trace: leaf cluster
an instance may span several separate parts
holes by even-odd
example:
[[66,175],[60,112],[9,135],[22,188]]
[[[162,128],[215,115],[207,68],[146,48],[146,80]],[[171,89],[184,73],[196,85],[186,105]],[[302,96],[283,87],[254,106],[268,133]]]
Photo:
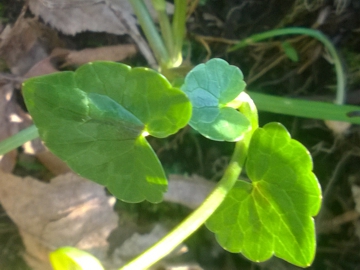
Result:
[[156,203],[161,201],[167,186],[167,180],[161,164],[146,139],[148,135],[163,138],[175,133],[188,124],[204,136],[212,140],[236,142],[237,146],[242,145],[246,158],[234,155],[233,160],[241,166],[244,159],[248,180],[237,180],[220,206],[207,222],[208,228],[215,233],[219,243],[229,252],[240,252],[253,261],[264,261],[275,255],[299,266],[308,266],[314,258],[316,242],[313,217],[319,212],[321,193],[318,182],[312,171],[312,160],[306,148],[292,138],[281,124],[271,123],[259,129],[257,125],[257,113],[249,96],[244,92],[245,84],[241,70],[220,59],[213,59],[197,66],[189,72],[181,89],[175,88],[160,74],[147,68],[133,68],[119,63],[95,62],[83,66],[74,72],[63,72],[27,80],[23,87],[26,104],[39,131],[40,136],[50,150],[67,162],[72,169],[83,176],[105,186],[119,199],[129,202],[138,202],[145,200]]

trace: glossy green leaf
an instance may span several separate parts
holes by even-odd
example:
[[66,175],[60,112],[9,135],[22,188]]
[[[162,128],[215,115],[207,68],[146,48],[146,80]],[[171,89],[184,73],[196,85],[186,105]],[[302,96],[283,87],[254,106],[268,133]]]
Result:
[[211,139],[221,141],[237,141],[242,135],[246,131],[250,128],[250,124],[246,117],[234,108],[228,106],[232,101],[238,97],[245,87],[245,83],[240,69],[234,66],[230,65],[224,60],[215,58],[204,64],[198,65],[187,74],[182,90],[187,94],[193,105],[193,113],[190,121],[190,125],[204,136]]
[[207,223],[208,228],[215,233],[218,241],[225,249],[231,252],[240,252],[248,258],[258,262],[267,260],[274,255],[296,265],[303,267],[309,266],[313,260],[316,246],[314,222],[313,217],[319,212],[321,201],[321,193],[318,181],[312,171],[312,160],[307,150],[297,141],[291,139],[285,128],[277,123],[270,123],[254,132],[249,148],[246,169],[251,182],[243,181],[238,181],[235,186],[230,192],[223,203]]
[[157,137],[166,137],[176,132],[187,124],[191,115],[191,105],[188,99],[181,90],[173,88],[163,76],[152,70],[144,68],[131,68],[123,64],[107,62],[94,62],[81,67],[75,72],[64,72],[28,79],[23,86],[24,97],[28,109],[39,131],[40,136],[50,150],[66,162],[76,172],[83,176],[107,187],[119,199],[130,202],[138,202],[145,199],[151,202],[158,202],[162,200],[162,194],[166,191],[167,181],[161,165],[154,152],[144,137],[147,133]]
[[62,247],[50,253],[50,261],[54,270],[104,270],[99,260],[90,254],[84,251],[71,247]]

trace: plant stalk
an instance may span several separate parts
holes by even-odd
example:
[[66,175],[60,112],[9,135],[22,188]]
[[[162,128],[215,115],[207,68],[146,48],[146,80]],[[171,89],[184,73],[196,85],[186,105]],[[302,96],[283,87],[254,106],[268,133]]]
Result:
[[155,10],[156,10],[160,26],[160,31],[166,47],[172,61],[173,49],[174,51],[173,35],[171,26],[169,18],[166,12],[166,1],[164,0],[152,0],[152,3]]
[[253,133],[258,126],[258,118],[256,106],[250,98],[244,92],[243,101],[238,110],[241,112],[248,118],[251,124],[251,129],[245,133],[242,139],[235,143],[235,149],[229,164],[223,176],[214,189],[199,207],[180,224],[176,227],[167,235],[153,246],[133,260],[118,270],[135,270],[146,269],[167,255],[198,229],[213,214],[223,201],[238,179],[246,160],[249,144]]
[[228,49],[228,52],[231,52],[262,40],[270,38],[277,36],[301,34],[310,36],[322,42],[325,47],[328,51],[334,62],[337,80],[337,91],[336,98],[334,102],[339,105],[345,104],[346,92],[346,78],[343,66],[340,59],[339,55],[336,49],[332,43],[324,34],[317,30],[307,28],[295,27],[293,28],[289,28],[279,29],[268,31],[261,33],[253,35],[239,42],[233,46]]
[[156,58],[160,65],[166,67],[171,66],[171,61],[167,50],[161,37],[158,32],[152,19],[143,1],[144,0],[128,0],[132,6],[134,11],[148,41],[150,46],[153,51]]
[[185,34],[186,30],[186,21],[187,1],[185,0],[175,0],[175,11],[172,24],[173,30],[172,29],[173,35],[174,45],[173,52],[171,56],[173,63],[173,67],[177,67],[181,65],[182,61],[182,47]]
[[146,269],[167,255],[183,242],[187,238],[197,230],[215,211],[222,202],[237,180],[240,173],[243,167],[247,153],[248,145],[248,136],[243,140],[236,143],[235,150],[230,163],[226,170],[224,175],[215,188],[201,205],[189,216],[180,224],[176,227],[167,235],[153,246],[123,267],[118,270],[135,270]]
[[3,155],[10,151],[19,147],[28,141],[32,140],[38,137],[39,136],[38,131],[35,125],[33,125],[4,140],[0,142],[0,155]]
[[344,105],[339,105],[327,102],[323,102],[304,100],[300,99],[279,97],[250,91],[248,91],[249,96],[253,99],[258,109],[258,110],[289,115],[324,120],[330,120],[346,122],[356,124],[360,124],[360,106]]

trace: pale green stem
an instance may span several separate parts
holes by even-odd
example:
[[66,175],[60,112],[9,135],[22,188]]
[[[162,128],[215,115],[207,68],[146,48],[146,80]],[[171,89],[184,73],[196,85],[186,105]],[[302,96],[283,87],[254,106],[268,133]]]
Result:
[[185,34],[186,30],[186,17],[187,1],[185,0],[175,0],[175,11],[172,24],[173,30],[174,48],[173,53],[171,57],[173,61],[173,67],[177,67],[181,65],[182,61],[182,47]]
[[162,10],[157,12],[160,26],[160,30],[167,49],[171,59],[171,61],[173,61],[172,57],[174,48],[173,38],[171,26],[168,15],[167,16],[166,10]]
[[0,155],[3,155],[10,151],[19,147],[28,141],[32,140],[38,137],[39,136],[38,131],[35,125],[30,126],[30,127],[23,130],[7,139],[4,140],[0,142]]
[[279,97],[250,91],[248,93],[255,103],[259,111],[264,111],[283,114],[296,116],[316,119],[342,121],[360,125],[360,106],[344,105],[339,105],[331,103],[304,100],[300,99]]
[[152,0],[152,2],[153,6],[157,13],[160,26],[160,31],[166,47],[171,59],[172,59],[173,52],[174,46],[173,39],[173,35],[169,18],[166,11],[166,1],[164,0]]
[[232,159],[223,176],[213,191],[207,198],[194,212],[162,239],[142,254],[120,269],[121,270],[135,270],[146,269],[167,255],[183,242],[188,237],[196,231],[215,211],[222,202],[237,180],[240,173],[243,167],[247,153],[249,136],[246,136],[243,140],[236,143],[235,150]]
[[241,41],[232,47],[228,49],[228,53],[238,49],[260,41],[266,39],[271,38],[276,36],[289,35],[301,34],[310,36],[318,40],[323,43],[326,48],[331,56],[333,60],[335,68],[337,80],[337,92],[335,102],[336,104],[340,105],[344,104],[346,96],[346,79],[344,69],[339,56],[334,46],[330,40],[323,34],[320,31],[312,29],[297,27],[292,28],[277,29],[253,35],[252,36]]
[[159,34],[151,17],[143,1],[144,0],[129,0],[132,6],[134,11],[148,41],[150,46],[154,53],[156,58],[161,66],[167,66],[171,65],[171,63],[168,52],[164,44],[162,39]]
[[119,270],[135,270],[146,269],[167,255],[183,242],[187,238],[196,231],[199,227],[203,225],[208,218],[213,214],[223,201],[236,182],[244,165],[246,159],[248,148],[252,134],[258,126],[258,119],[257,110],[251,99],[244,93],[243,102],[239,108],[239,110],[249,119],[252,129],[245,133],[243,138],[236,143],[234,152],[227,168],[222,178],[218,183],[216,187],[198,208],[180,224],[176,227],[167,235],[162,239],[143,253],[123,267]]

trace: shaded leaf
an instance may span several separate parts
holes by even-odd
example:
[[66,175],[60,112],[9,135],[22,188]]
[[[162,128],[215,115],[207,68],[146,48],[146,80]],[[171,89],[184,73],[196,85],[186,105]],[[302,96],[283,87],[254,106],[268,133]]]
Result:
[[304,267],[310,265],[314,258],[316,242],[313,216],[318,213],[321,202],[321,191],[316,177],[312,172],[312,160],[307,150],[298,142],[290,138],[289,134],[283,126],[277,123],[271,123],[255,131],[250,143],[246,167],[251,183],[244,181],[238,181],[223,203],[207,223],[208,228],[215,233],[220,244],[227,250],[231,252],[240,252],[253,261],[264,261],[274,255],[296,265]]
[[242,73],[237,67],[229,65],[225,60],[215,58],[210,60],[205,64],[200,64],[190,71],[186,77],[182,90],[187,94],[193,105],[193,112],[190,125],[204,136],[211,139],[221,141],[237,141],[242,135],[242,134],[250,128],[250,124],[246,117],[232,107],[227,107],[227,104],[236,99],[245,88],[245,84]]
[[287,56],[288,56],[288,58],[294,62],[298,62],[299,58],[298,54],[295,48],[288,42],[285,42],[281,43],[282,48]]
[[167,181],[161,165],[154,152],[145,139],[143,134],[147,133],[157,137],[165,137],[171,135],[187,124],[191,114],[191,104],[181,90],[172,87],[166,79],[155,71],[144,68],[131,68],[123,64],[107,62],[94,62],[81,67],[75,72],[64,72],[30,79],[24,83],[23,90],[26,104],[39,131],[40,136],[52,152],[67,162],[72,169],[81,175],[105,186],[119,199],[130,202],[138,202],[145,199],[151,202],[158,202],[162,200],[162,194],[166,191]]

